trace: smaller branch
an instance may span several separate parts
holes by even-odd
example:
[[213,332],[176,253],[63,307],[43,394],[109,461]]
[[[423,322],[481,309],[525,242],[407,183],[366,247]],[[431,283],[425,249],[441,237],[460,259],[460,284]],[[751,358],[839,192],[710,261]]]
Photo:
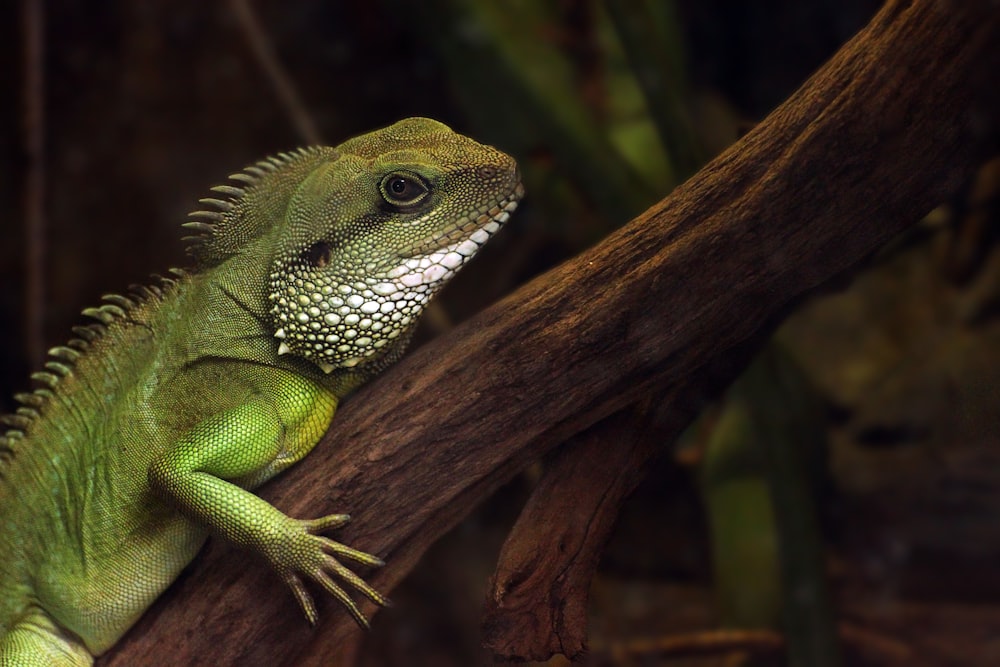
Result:
[[601,664],[603,657],[611,664],[622,664],[640,659],[672,657],[708,656],[739,652],[744,652],[759,655],[772,655],[784,650],[784,640],[779,633],[767,630],[733,630],[698,631],[688,634],[651,639],[611,643],[606,647],[595,649],[593,653]]
[[891,636],[876,631],[870,628],[845,622],[839,624],[839,634],[841,641],[852,649],[854,653],[860,654],[875,664],[910,664],[914,659],[915,650],[907,644]]
[[573,437],[561,446],[529,500],[503,546],[484,611],[484,644],[502,657],[544,660],[559,652],[573,658],[585,651],[588,595],[598,562],[625,500],[642,481],[651,463],[669,448],[694,417],[743,371],[763,340],[769,338],[772,326],[763,326],[757,334],[691,374],[674,389],[654,388],[644,398]]
[[636,404],[609,417],[564,444],[546,470],[504,544],[484,612],[484,643],[497,655],[544,661],[559,652],[573,659],[585,650],[588,592],[604,546],[617,519],[622,504],[640,482],[649,463],[672,440],[688,421],[688,413],[674,409],[674,397],[664,394],[654,403]]
[[314,145],[322,143],[318,129],[276,53],[273,44],[261,25],[248,0],[230,0],[229,4],[259,66],[269,81],[279,102],[286,112],[299,135],[306,143]]
[[[618,664],[653,658],[677,658],[698,656],[719,655],[736,652],[758,655],[773,655],[786,650],[786,644],[781,634],[770,630],[721,629],[694,632],[687,634],[648,639],[612,642],[606,645],[595,646],[589,654],[596,664]],[[895,639],[852,624],[841,623],[838,628],[839,638],[855,652],[865,656],[876,664],[907,664],[914,658],[914,651],[910,646]]]

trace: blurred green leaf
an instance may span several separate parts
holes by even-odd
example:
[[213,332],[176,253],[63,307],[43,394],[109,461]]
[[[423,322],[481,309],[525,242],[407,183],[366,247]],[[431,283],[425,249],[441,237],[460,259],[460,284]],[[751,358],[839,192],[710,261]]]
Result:
[[702,489],[710,526],[717,596],[724,623],[750,628],[774,626],[778,609],[788,648],[789,664],[798,667],[836,667],[841,664],[833,609],[826,583],[824,553],[815,500],[827,443],[823,419],[809,382],[786,353],[775,343],[769,344],[728,391],[708,437],[701,472]]

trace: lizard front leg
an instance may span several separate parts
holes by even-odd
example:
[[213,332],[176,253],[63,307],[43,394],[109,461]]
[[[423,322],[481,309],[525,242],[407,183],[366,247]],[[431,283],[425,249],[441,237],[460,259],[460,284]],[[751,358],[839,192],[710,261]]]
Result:
[[374,556],[350,548],[318,534],[346,523],[348,515],[336,514],[310,520],[294,520],[238,484],[263,480],[298,458],[314,444],[288,443],[288,437],[299,430],[286,422],[272,401],[261,398],[204,420],[182,437],[149,467],[148,483],[155,494],[189,518],[204,525],[233,544],[261,555],[291,588],[310,622],[315,623],[318,617],[315,605],[303,582],[303,577],[313,580],[341,601],[360,625],[367,627],[367,621],[352,598],[333,580],[334,576],[348,583],[376,603],[385,606],[389,601],[336,559],[342,557],[370,566],[379,566],[383,562]]

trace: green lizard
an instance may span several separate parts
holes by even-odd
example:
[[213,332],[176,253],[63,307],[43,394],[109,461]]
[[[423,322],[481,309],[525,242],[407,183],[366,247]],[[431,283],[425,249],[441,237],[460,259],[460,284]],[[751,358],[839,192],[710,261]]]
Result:
[[0,665],[88,665],[117,641],[213,534],[261,556],[290,587],[311,623],[317,619],[316,607],[303,581],[310,580],[340,600],[362,626],[368,622],[336,578],[381,605],[387,601],[336,558],[377,566],[381,560],[320,535],[347,522],[346,514],[296,521],[248,491],[304,457],[324,434],[342,397],[400,357],[426,301],[505,223],[523,193],[513,159],[429,119],[412,118],[333,147],[306,148],[263,161],[231,177],[236,184],[213,188],[220,198],[200,200],[212,209],[191,214],[193,268],[126,296],[106,296],[104,305],[83,311],[97,323],[74,328],[77,338],[52,350],[45,371],[32,376],[40,387],[17,397],[23,407],[3,419],[11,429],[0,440]]

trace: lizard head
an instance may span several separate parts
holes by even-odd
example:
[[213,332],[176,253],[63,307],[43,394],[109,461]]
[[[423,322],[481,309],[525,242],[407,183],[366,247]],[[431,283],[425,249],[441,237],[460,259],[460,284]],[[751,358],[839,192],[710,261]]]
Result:
[[371,363],[404,346],[414,323],[430,298],[502,227],[523,194],[516,165],[510,156],[451,131],[447,126],[428,119],[412,118],[338,145],[335,159],[322,162],[306,174],[292,195],[269,279],[270,313],[279,354],[291,354],[311,361],[326,372]]

